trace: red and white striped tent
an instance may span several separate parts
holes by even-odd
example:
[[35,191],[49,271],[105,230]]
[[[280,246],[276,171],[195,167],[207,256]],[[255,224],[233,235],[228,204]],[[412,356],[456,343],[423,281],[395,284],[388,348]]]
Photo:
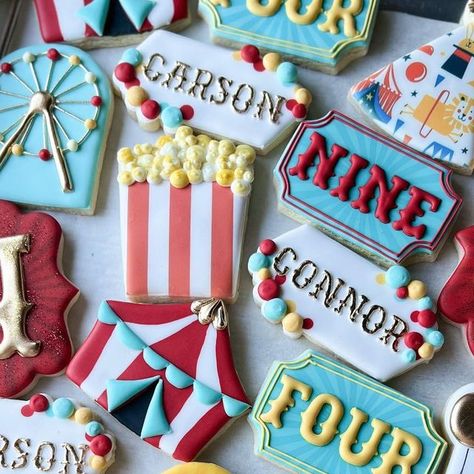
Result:
[[106,301],[100,307],[97,322],[89,336],[70,364],[67,373],[68,377],[106,410],[150,444],[161,449],[177,459],[184,461],[191,461],[209,441],[234,418],[244,413],[250,406],[233,364],[228,328],[218,329],[215,324],[202,324],[189,304],[142,305],[122,302]]

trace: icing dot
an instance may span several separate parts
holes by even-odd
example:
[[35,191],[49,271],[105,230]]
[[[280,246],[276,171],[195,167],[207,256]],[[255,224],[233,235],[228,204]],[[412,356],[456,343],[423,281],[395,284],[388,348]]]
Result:
[[297,79],[297,70],[296,66],[292,63],[288,62],[282,62],[277,68],[276,73],[279,80],[282,84],[287,85],[295,83]]
[[145,89],[139,86],[134,86],[127,90],[126,97],[128,103],[132,106],[138,107],[139,106],[146,100],[148,99],[148,94],[145,90]]
[[444,337],[443,335],[440,331],[434,330],[428,332],[427,337],[427,341],[431,344],[436,348],[441,348],[444,343]]
[[271,279],[268,279],[263,281],[259,284],[257,289],[259,296],[263,299],[267,301],[278,297],[280,293],[280,287],[277,282]]
[[49,403],[48,398],[41,394],[35,394],[30,398],[29,403],[29,407],[35,412],[42,412],[46,411],[49,407]]
[[107,466],[107,462],[105,458],[101,456],[93,455],[90,461],[90,465],[95,471],[100,472],[104,471]]
[[388,269],[385,275],[387,283],[391,288],[398,288],[407,285],[410,281],[410,275],[408,271],[405,267],[398,265],[394,265]]
[[71,55],[69,58],[69,62],[71,65],[78,66],[80,63],[81,65],[81,59],[76,55]]
[[422,346],[424,342],[424,338],[423,335],[417,332],[409,332],[404,335],[404,340],[405,344],[407,347],[416,351],[417,350]]
[[428,328],[433,327],[436,323],[436,314],[431,310],[423,310],[418,313],[418,323],[422,326],[426,328]]
[[422,281],[418,280],[414,280],[409,283],[408,288],[408,294],[411,299],[419,299],[425,296],[427,291],[426,286]]
[[22,59],[25,63],[29,64],[34,62],[36,58],[35,55],[30,52],[25,52],[22,57]]
[[172,172],[169,179],[170,179],[170,184],[174,187],[180,189],[184,188],[189,185],[189,180],[186,172],[182,169],[179,169]]
[[298,119],[304,119],[307,114],[307,110],[305,105],[303,104],[296,104],[292,109],[292,113],[295,118]]
[[265,54],[262,61],[264,66],[266,70],[271,71],[276,71],[278,66],[281,62],[281,58],[279,54],[277,53],[269,53]]
[[269,239],[265,239],[267,240],[262,241],[259,246],[259,250],[265,255],[271,255],[275,252],[277,248],[276,244],[273,240]]
[[149,99],[144,101],[141,105],[141,111],[142,113],[147,119],[152,120],[156,119],[159,115],[161,110],[160,106],[158,102],[154,100]]
[[122,56],[122,60],[123,62],[131,64],[136,67],[137,66],[142,63],[143,59],[143,58],[142,54],[138,50],[134,48],[130,48],[125,51]]
[[407,364],[412,363],[416,361],[416,353],[415,351],[411,349],[406,349],[402,354],[402,358]]
[[303,327],[303,318],[297,313],[291,312],[284,317],[282,321],[282,325],[285,331],[292,333],[300,333]]
[[182,114],[183,120],[187,121],[192,119],[194,115],[194,110],[192,106],[190,105],[184,105],[180,107],[180,110]]
[[286,276],[284,275],[276,275],[274,279],[275,281],[278,285],[282,285],[284,284],[286,280]]
[[93,96],[91,99],[91,104],[96,107],[100,107],[102,104],[102,98],[99,96]]
[[85,74],[84,79],[87,83],[91,84],[95,83],[97,79],[96,75],[89,71]]
[[68,141],[66,146],[68,150],[72,152],[76,152],[78,150],[78,146],[79,146],[77,141],[72,139]]
[[38,154],[39,158],[44,161],[48,161],[51,157],[51,153],[46,149],[41,149]]
[[263,268],[258,271],[258,277],[261,281],[271,278],[271,271],[267,268]]
[[[261,309],[262,314],[265,318],[271,322],[276,323],[280,322],[285,315],[287,311],[287,307],[285,301],[279,298],[275,298],[264,302]],[[271,281],[270,279],[266,281]]]
[[312,99],[312,95],[310,91],[308,89],[304,88],[300,88],[296,90],[295,95],[295,100],[299,103],[308,106],[311,104]]
[[93,438],[90,444],[90,448],[93,453],[98,456],[104,456],[109,453],[112,448],[112,443],[111,439],[107,436],[103,434],[99,434]]
[[241,48],[240,52],[242,60],[249,63],[256,63],[260,58],[260,53],[257,47],[256,47],[252,45],[246,45]]
[[376,283],[381,284],[385,284],[386,280],[385,279],[385,274],[383,273],[378,273],[375,278]]
[[428,360],[432,358],[434,354],[434,346],[427,342],[426,342],[419,348],[418,353],[418,355],[423,359]]
[[53,402],[52,407],[53,413],[56,417],[65,419],[70,417],[74,412],[74,405],[70,399],[64,398],[59,398]]
[[418,319],[419,311],[413,311],[410,316],[410,319],[414,322],[418,322]]
[[87,130],[92,130],[96,128],[97,124],[95,120],[91,119],[87,119],[84,121],[84,125]]
[[230,169],[220,169],[216,174],[216,182],[220,185],[226,187],[231,186],[232,182],[234,178],[234,171]]
[[256,272],[263,268],[267,268],[269,267],[271,263],[269,258],[263,254],[261,253],[255,253],[250,256],[248,263],[248,268],[250,273]]
[[417,306],[419,310],[432,309],[433,305],[433,303],[430,297],[426,296],[424,296],[417,301]]
[[401,286],[403,287],[397,288],[396,292],[396,296],[401,299],[405,299],[408,297],[409,293],[408,288],[405,286]]
[[258,72],[263,72],[265,69],[264,65],[262,60],[258,60],[257,62],[253,63],[253,65],[254,69]]
[[6,74],[10,73],[13,69],[12,65],[9,63],[2,63],[0,66],[0,68],[1,72]]
[[12,153],[16,156],[20,156],[23,154],[24,150],[23,146],[20,144],[14,144],[11,149]]
[[136,73],[135,69],[133,65],[127,62],[123,62],[116,66],[115,71],[114,69],[115,76],[120,82],[124,82],[126,83],[136,79]]
[[169,106],[162,111],[161,115],[161,119],[164,125],[169,128],[173,129],[178,127],[182,124],[183,120],[183,116],[181,110],[176,107]]
[[29,405],[24,405],[21,409],[21,414],[25,417],[31,417],[34,413],[34,412]]
[[104,429],[102,424],[96,421],[92,421],[87,424],[86,429],[86,433],[90,436],[96,436],[102,433],[103,433]]
[[74,416],[74,420],[78,423],[84,425],[88,424],[92,419],[93,418],[93,414],[90,408],[85,407],[81,407],[75,412]]
[[314,325],[314,323],[312,319],[310,318],[304,318],[303,323],[303,329],[307,330],[311,329]]
[[47,57],[52,61],[56,61],[60,58],[60,54],[58,50],[54,48],[50,48],[47,52]]

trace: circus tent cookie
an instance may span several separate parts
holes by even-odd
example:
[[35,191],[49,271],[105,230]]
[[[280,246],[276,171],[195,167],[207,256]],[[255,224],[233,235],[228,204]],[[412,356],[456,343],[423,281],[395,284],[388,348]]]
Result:
[[181,461],[190,461],[231,421],[245,412],[250,407],[233,364],[229,337],[227,312],[221,300],[207,299],[188,305],[141,305],[111,301],[103,302],[99,310],[98,321],[84,344],[68,367],[67,376],[101,406],[145,441]]
[[2,332],[2,339],[0,343],[0,397],[9,398],[19,396],[30,388],[39,376],[50,376],[59,374],[65,369],[71,358],[72,348],[65,319],[69,309],[78,297],[79,292],[63,275],[61,271],[62,239],[61,227],[56,220],[44,213],[34,212],[22,214],[16,206],[6,201],[0,201],[0,292],[1,296],[0,309],[0,324]]
[[253,175],[254,150],[246,145],[235,145],[228,140],[215,141],[204,135],[195,136],[189,127],[181,126],[174,137],[160,136],[155,146],[148,144],[122,149],[118,152],[123,256],[126,293],[131,300],[140,302],[191,301],[197,297],[216,297],[229,301],[235,300],[238,292],[240,261]]
[[446,448],[446,443],[435,430],[431,411],[428,407],[382,384],[327,357],[312,351],[307,351],[295,360],[284,362],[274,362],[255,402],[249,421],[254,431],[256,454],[290,472],[314,474],[328,473],[375,474],[391,474],[397,472],[408,474],[435,474],[438,470]]
[[221,44],[233,47],[251,42],[262,49],[276,52],[307,67],[330,73],[336,74],[354,59],[366,55],[371,38],[378,6],[378,0],[352,0],[348,3],[341,0],[313,0],[304,6],[298,1],[272,0],[266,3],[259,0],[199,0],[199,12],[209,25],[212,39]]
[[466,343],[468,349],[471,355],[474,356],[474,294],[473,290],[474,286],[474,226],[471,226],[456,233],[455,238],[456,245],[460,258],[459,264],[442,289],[439,298],[439,308],[442,315],[450,322],[463,328],[465,333]]
[[434,260],[446,239],[450,228],[459,213],[462,200],[453,190],[451,184],[451,172],[443,166],[395,141],[373,131],[337,111],[332,111],[320,119],[303,122],[294,134],[274,171],[274,176],[280,210],[296,220],[313,225],[322,229],[336,239],[367,257],[386,267],[399,263],[410,264],[420,260]]
[[474,384],[472,383],[459,388],[448,400],[445,408],[444,417],[444,431],[452,446],[452,450],[446,467],[445,474],[467,474],[474,471]]
[[375,72],[352,87],[348,97],[366,117],[379,129],[403,143],[438,160],[464,174],[471,174],[474,167],[474,23],[469,23],[423,46]]
[[162,27],[178,30],[190,24],[190,19],[187,0],[48,0],[34,0],[42,37],[45,42],[67,42],[76,44],[81,47],[86,48],[113,46],[122,46],[139,42],[149,32]]
[[0,416],[2,420],[0,440],[2,444],[0,452],[0,465],[3,472],[21,472],[34,473],[47,472],[79,474],[102,474],[115,462],[116,438],[106,431],[94,412],[90,408],[82,406],[67,397],[54,399],[45,394],[35,394],[28,401],[0,399]]
[[145,130],[156,131],[162,126],[166,133],[173,133],[181,124],[187,124],[198,131],[207,133],[217,138],[227,138],[240,143],[249,144],[264,154],[277,145],[290,133],[298,121],[305,117],[312,99],[310,91],[298,85],[298,70],[293,64],[276,58],[269,63],[263,60],[258,49],[250,45],[243,47],[241,51],[233,53],[227,50],[164,31],[156,31],[136,49],[126,50],[113,75],[113,80],[124,101],[129,113]]
[[428,362],[443,345],[444,337],[438,328],[435,305],[428,295],[426,285],[421,281],[410,278],[408,270],[401,266],[392,266],[385,273],[362,257],[309,226],[302,226],[275,239],[262,241],[257,252],[250,256],[248,267],[254,282],[253,296],[265,319],[274,324],[281,324],[284,334],[294,339],[304,336],[316,344],[325,347],[374,378],[385,381],[413,368],[423,362]]

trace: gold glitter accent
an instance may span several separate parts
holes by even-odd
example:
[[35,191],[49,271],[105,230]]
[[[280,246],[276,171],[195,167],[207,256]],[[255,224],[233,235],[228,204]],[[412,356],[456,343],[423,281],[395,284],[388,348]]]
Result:
[[222,300],[214,298],[212,298],[194,301],[191,305],[192,312],[198,316],[198,319],[201,324],[206,325],[212,323],[216,330],[224,330],[228,325],[228,315],[227,310]]
[[470,448],[474,448],[474,393],[468,393],[461,397],[455,404],[451,414],[450,421],[451,429],[455,437],[464,445]]

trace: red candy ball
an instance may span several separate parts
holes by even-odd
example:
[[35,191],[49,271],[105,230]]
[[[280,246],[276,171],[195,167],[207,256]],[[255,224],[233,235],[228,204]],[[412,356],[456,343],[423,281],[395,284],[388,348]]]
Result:
[[292,109],[293,116],[297,119],[302,119],[306,116],[307,112],[306,106],[303,104],[296,104]]
[[191,120],[194,115],[194,110],[192,106],[190,105],[184,105],[180,107],[180,108],[183,118],[185,121]]
[[42,412],[46,411],[49,407],[49,402],[47,398],[43,395],[41,394],[35,394],[30,398],[29,403],[30,408],[35,412]]
[[60,58],[60,54],[58,50],[54,48],[50,48],[47,52],[47,57],[52,61],[56,61]]
[[397,288],[396,293],[397,297],[401,299],[406,299],[408,296],[408,289],[405,285],[404,287]]
[[129,63],[121,63],[115,67],[115,76],[119,81],[124,82],[129,82],[135,79],[136,77],[136,73],[135,69],[133,65]]
[[102,434],[94,437],[90,444],[90,448],[93,453],[98,456],[104,456],[108,454],[112,448],[112,442],[108,436]]
[[430,328],[434,326],[435,325],[437,321],[436,314],[431,310],[423,310],[419,312],[418,317],[418,323],[422,326],[426,328]]
[[102,105],[102,98],[99,96],[93,96],[91,99],[91,104],[96,107],[98,107]]
[[274,280],[277,284],[281,286],[282,285],[286,282],[286,276],[284,275],[275,275]]
[[249,63],[255,63],[260,60],[260,53],[257,47],[256,47],[252,45],[246,45],[241,48],[241,58],[245,61]]
[[267,240],[262,241],[259,246],[259,250],[265,255],[267,256],[271,255],[276,251],[277,247],[274,241],[270,239],[265,239]]
[[51,158],[51,154],[49,150],[45,149],[41,149],[38,154],[39,158],[44,161],[46,161],[50,159]]
[[421,312],[417,311],[413,311],[410,316],[410,319],[414,322],[418,322],[419,313]]
[[294,107],[298,105],[298,102],[294,99],[289,99],[286,103],[286,108],[291,111],[295,108]]
[[7,74],[11,72],[13,68],[11,64],[9,63],[2,63],[0,66],[0,68],[1,72]]
[[410,332],[404,335],[404,341],[407,347],[416,351],[423,345],[424,341],[423,335],[417,332]]
[[258,72],[262,72],[265,71],[265,66],[264,68],[263,60],[259,59],[257,62],[253,63],[253,65],[254,69]]
[[159,103],[154,100],[149,99],[149,100],[144,101],[141,106],[141,111],[142,113],[147,119],[152,120],[156,119],[159,115],[161,110]]
[[278,297],[280,293],[280,288],[277,282],[271,279],[266,279],[261,282],[258,287],[258,293],[261,298],[267,301]]
[[314,323],[312,319],[308,318],[304,318],[303,321],[303,329],[307,330],[311,329],[314,325]]

